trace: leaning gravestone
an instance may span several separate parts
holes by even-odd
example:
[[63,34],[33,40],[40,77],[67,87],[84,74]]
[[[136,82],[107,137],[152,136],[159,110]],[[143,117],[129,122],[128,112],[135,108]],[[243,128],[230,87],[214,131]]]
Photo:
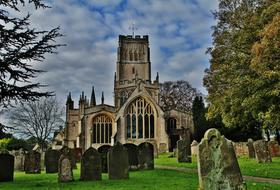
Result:
[[128,151],[129,165],[130,170],[137,170],[138,168],[138,147],[134,144],[128,143],[123,145],[127,150]]
[[104,173],[108,173],[108,158],[107,156],[109,151],[111,147],[110,145],[104,145],[98,148],[98,152],[100,153],[102,162],[102,172]]
[[276,157],[280,156],[280,152],[279,145],[277,141],[269,141],[268,143],[268,147],[271,157]]
[[8,152],[4,152],[4,151],[0,153],[0,182],[4,182],[13,181],[14,167],[14,156],[9,154]]
[[70,151],[67,147],[63,147],[61,151],[62,153],[59,160],[58,167],[58,182],[67,182],[74,181],[72,169],[72,166],[71,161],[69,155],[69,151]]
[[128,179],[129,177],[129,168],[128,153],[126,149],[121,143],[118,142],[109,150],[108,155],[108,171],[109,179]]
[[272,162],[271,156],[269,151],[268,148],[267,142],[263,140],[258,140],[253,143],[255,151],[256,157],[257,162],[260,163],[268,163]]
[[246,145],[247,145],[248,149],[248,157],[251,158],[255,158],[255,150],[253,145],[253,141],[250,137],[250,139],[248,139],[248,141]]
[[198,153],[197,157],[198,163],[199,185],[199,190],[245,190],[246,186],[243,182],[242,176],[240,170],[235,153],[232,142],[228,140],[223,136],[221,136],[218,130],[214,128],[207,130],[198,146]]
[[84,181],[88,181],[101,180],[102,168],[101,157],[97,150],[92,147],[90,147],[90,148],[86,150],[82,156],[81,163],[81,174],[80,179]]
[[139,169],[154,169],[154,154],[153,145],[151,143],[145,142],[143,143],[141,143],[138,147],[138,155],[139,165]]
[[24,165],[26,175],[27,174],[40,174],[41,172],[41,154],[39,152],[32,150],[28,152],[25,156],[25,160]]
[[58,171],[58,163],[60,155],[60,152],[58,150],[50,149],[46,151],[45,155],[45,159],[46,173],[57,173]]

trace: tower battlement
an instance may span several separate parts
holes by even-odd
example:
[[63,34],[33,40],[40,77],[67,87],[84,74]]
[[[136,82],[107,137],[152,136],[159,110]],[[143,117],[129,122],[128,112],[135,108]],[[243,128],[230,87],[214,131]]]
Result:
[[138,41],[149,42],[149,36],[147,35],[139,36],[141,35],[134,35],[136,36],[128,35],[119,35],[119,43],[127,41],[132,41],[136,40]]

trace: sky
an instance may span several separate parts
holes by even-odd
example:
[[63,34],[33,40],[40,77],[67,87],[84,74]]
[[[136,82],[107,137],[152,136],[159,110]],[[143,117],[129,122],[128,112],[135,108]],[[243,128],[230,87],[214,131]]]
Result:
[[216,24],[211,11],[216,10],[218,6],[218,0],[55,0],[48,0],[48,4],[53,8],[35,10],[32,6],[26,5],[21,13],[16,14],[23,15],[28,12],[31,13],[32,26],[40,30],[49,30],[60,25],[61,32],[65,35],[56,41],[67,46],[58,48],[58,54],[47,55],[45,60],[39,64],[39,68],[48,72],[40,74],[36,80],[49,86],[44,90],[50,90],[55,92],[58,99],[64,104],[68,93],[71,92],[77,108],[79,96],[83,90],[89,98],[92,87],[94,84],[97,103],[100,103],[101,94],[104,90],[105,103],[113,105],[113,83],[116,66],[118,39],[118,35],[131,35],[132,31],[129,29],[133,22],[138,29],[134,31],[136,35],[149,35],[151,56],[152,72],[152,80],[154,80],[157,72],[159,72],[160,82],[182,80],[187,80],[194,87],[204,94],[207,94],[202,81],[205,69],[209,67],[209,55],[205,54],[207,48],[211,46],[211,26]]

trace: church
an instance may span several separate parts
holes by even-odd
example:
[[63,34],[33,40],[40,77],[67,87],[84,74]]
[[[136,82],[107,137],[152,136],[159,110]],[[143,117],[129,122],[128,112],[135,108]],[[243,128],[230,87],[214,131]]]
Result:
[[68,95],[66,103],[66,119],[65,128],[55,134],[53,142],[53,148],[61,148],[64,144],[70,148],[81,148],[83,152],[90,147],[98,148],[104,145],[112,145],[118,141],[123,144],[130,143],[137,145],[144,142],[148,142],[152,144],[156,153],[171,151],[176,147],[176,142],[181,138],[186,138],[190,139],[194,131],[193,126],[192,114],[176,110],[163,110],[159,105],[159,101],[160,97],[159,92],[159,76],[157,72],[156,78],[152,81],[151,74],[151,67],[149,41],[149,36],[129,35],[120,35],[117,53],[116,70],[114,78],[114,106],[105,104],[103,93],[101,104],[97,105],[93,86],[91,95],[89,99],[82,93],[79,100],[77,109],[74,105],[74,102],[71,97],[71,93]]

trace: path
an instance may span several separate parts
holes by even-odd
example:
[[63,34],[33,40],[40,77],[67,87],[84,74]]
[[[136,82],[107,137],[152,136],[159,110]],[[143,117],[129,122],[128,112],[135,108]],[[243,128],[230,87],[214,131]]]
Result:
[[[261,177],[248,176],[244,176],[243,174],[243,179],[247,181],[258,182],[266,183],[279,184],[280,186],[280,179],[265,178]],[[155,168],[157,169],[174,170],[182,172],[193,173],[197,173],[197,169],[191,168],[184,168],[180,167],[168,166],[156,165]]]

